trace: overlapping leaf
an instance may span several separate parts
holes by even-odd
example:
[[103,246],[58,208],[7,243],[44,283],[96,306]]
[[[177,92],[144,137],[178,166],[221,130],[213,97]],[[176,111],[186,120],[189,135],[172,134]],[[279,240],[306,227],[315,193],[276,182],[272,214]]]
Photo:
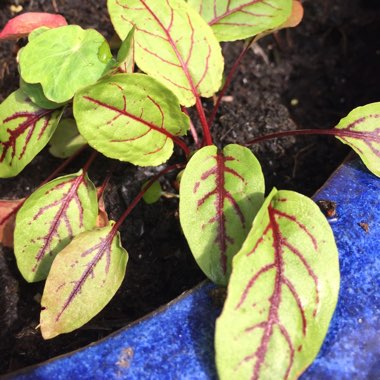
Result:
[[316,205],[309,199],[295,192],[274,190],[268,197],[255,219],[250,232],[241,250],[233,259],[233,269],[228,289],[228,296],[221,316],[216,322],[216,361],[220,379],[296,379],[312,362],[320,349],[337,302],[339,287],[339,270],[338,255],[331,229],[328,223]]
[[51,264],[58,252],[62,250],[71,240],[76,235],[95,226],[98,210],[97,196],[95,187],[85,174],[81,173],[60,177],[42,186],[29,197],[17,214],[14,236],[14,248],[18,267],[24,278],[31,283],[45,279],[50,269]]
[[94,83],[108,70],[112,58],[108,44],[102,35],[92,29],[84,30],[75,24],[46,31],[31,40],[22,50],[19,55],[20,74],[24,81],[31,84],[41,84],[45,96],[50,100],[57,103],[62,103],[70,100],[79,89]]
[[13,247],[13,239],[15,220],[17,210],[20,208],[25,199],[18,199],[14,200],[0,200],[0,244],[6,247]]
[[380,102],[376,102],[357,108],[350,112],[348,116],[342,119],[339,124],[335,127],[334,131],[337,138],[354,149],[358,153],[368,169],[376,175],[380,177]]
[[24,168],[46,145],[57,127],[62,111],[60,110],[50,110],[42,109],[30,102],[28,98],[20,89],[10,94],[0,106],[0,177],[9,177],[14,176],[21,172]]
[[275,28],[284,23],[291,14],[292,4],[292,0],[195,0],[188,0],[188,3],[194,7],[210,25],[219,41],[231,41],[243,39],[262,33]]
[[108,0],[108,6],[112,22],[121,39],[125,38],[131,29],[135,26],[135,54],[136,62],[141,70],[158,79],[174,92],[182,105],[191,106],[196,103],[196,97],[201,96],[207,97],[211,96],[220,88],[224,64],[219,44],[211,29],[192,7],[182,0],[169,0],[165,1],[147,0]]
[[238,145],[229,145],[220,151],[214,146],[210,146],[200,149],[190,160],[181,178],[180,191],[180,219],[183,230],[193,254],[199,265],[208,277],[216,283],[226,285],[230,274],[232,257],[238,252],[250,229],[253,218],[263,202],[264,180],[260,165],[250,150]]
[[75,238],[56,258],[47,279],[41,303],[43,309],[41,313],[41,331],[44,338],[49,339],[63,333],[70,332],[80,327],[101,311],[117,291],[124,277],[129,254],[121,247],[119,234],[114,232],[111,225],[106,227],[82,233]]
[[69,118],[61,120],[56,130],[49,143],[50,146],[49,151],[53,156],[60,158],[67,158],[75,154],[80,149],[87,144],[86,140],[79,133],[74,119]]
[[135,59],[134,34],[134,28],[128,34],[124,41],[122,43],[117,55],[118,71],[122,73],[134,73]]
[[11,40],[20,38],[26,36],[34,30],[44,26],[51,28],[56,28],[61,26],[68,25],[64,17],[60,15],[56,14],[33,12],[28,12],[17,16],[8,21],[3,29],[0,33],[0,40]]
[[74,114],[80,132],[90,145],[108,157],[130,162],[140,166],[158,165],[166,161],[172,155],[174,142],[180,136],[185,134],[189,128],[189,119],[181,110],[177,98],[170,91],[157,81],[143,74],[117,74],[111,77],[103,79],[95,85],[87,88],[77,94],[74,100]]

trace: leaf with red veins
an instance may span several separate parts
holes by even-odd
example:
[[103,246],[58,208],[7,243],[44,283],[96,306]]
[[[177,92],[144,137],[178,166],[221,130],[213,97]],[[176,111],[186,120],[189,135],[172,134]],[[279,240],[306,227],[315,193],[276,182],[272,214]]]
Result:
[[255,215],[262,204],[265,185],[260,165],[250,150],[238,145],[229,145],[221,151],[215,146],[204,147],[191,158],[182,176],[180,186],[180,219],[183,230],[192,252],[200,267],[211,280],[218,284],[226,285],[231,272],[231,265],[232,257],[238,252],[248,233]]
[[44,26],[50,28],[56,28],[61,26],[68,25],[64,17],[58,14],[54,14],[39,12],[28,12],[17,16],[8,21],[4,28],[0,33],[0,40],[15,40],[26,36],[34,30]]
[[160,165],[169,159],[173,152],[174,143],[185,144],[178,137],[187,133],[190,126],[188,117],[182,112],[177,99],[171,92],[155,79],[143,74],[117,74],[102,80],[96,84],[77,93],[74,99],[74,113],[79,131],[89,144],[106,156],[142,166],[155,165]]
[[199,13],[210,25],[219,41],[232,41],[245,39],[270,30],[277,28],[287,20],[291,14],[292,6],[292,0],[195,0],[188,0],[188,3],[196,9]]
[[371,172],[380,177],[380,102],[376,102],[357,108],[352,111],[344,118],[340,122],[334,129],[335,135],[341,142],[350,146],[360,156],[364,163]]
[[4,102],[0,104],[0,177],[11,177],[20,173],[24,168],[46,145],[55,131],[63,110],[45,110],[33,104],[21,90],[17,90],[7,97]]
[[304,370],[313,362],[323,342],[336,305],[339,291],[339,269],[338,254],[331,228],[316,204],[307,197],[291,191],[278,191],[274,189],[263,204],[242,247],[233,260],[233,268],[228,290],[228,295],[223,311],[216,324],[216,362],[220,379],[297,379]]
[[174,92],[182,105],[189,107],[200,101],[199,96],[210,97],[221,87],[224,64],[220,46],[210,27],[191,6],[182,0],[108,0],[108,7],[112,22],[120,38],[124,39],[132,28],[135,27],[135,57],[138,68],[157,79]]
[[25,279],[29,282],[41,281],[47,277],[52,263],[56,255],[71,241],[73,237],[86,230],[94,228],[98,213],[98,206],[96,189],[85,173],[81,171],[76,174],[60,177],[38,188],[25,202],[17,214],[14,235],[14,247],[18,268]]
[[47,340],[60,334],[70,332],[80,327],[101,311],[114,295],[121,284],[124,277],[129,253],[121,246],[119,234],[113,230],[113,224],[106,227],[84,232],[74,238],[72,242],[59,253],[54,261],[46,283],[41,303],[43,309],[40,320],[42,336]]

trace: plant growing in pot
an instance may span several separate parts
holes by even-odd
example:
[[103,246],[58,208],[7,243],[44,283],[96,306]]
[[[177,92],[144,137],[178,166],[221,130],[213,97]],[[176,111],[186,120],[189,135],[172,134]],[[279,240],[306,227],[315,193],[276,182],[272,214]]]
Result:
[[[42,186],[24,202],[16,218],[15,250],[20,270],[28,281],[47,280],[42,302],[41,331],[47,339],[81,326],[103,307],[117,289],[124,274],[127,255],[120,245],[117,229],[137,203],[162,174],[186,166],[180,185],[180,213],[181,223],[194,255],[207,276],[217,283],[226,285],[232,271],[226,306],[217,327],[217,360],[221,378],[230,376],[230,371],[242,371],[242,376],[266,376],[268,371],[280,377],[294,377],[313,360],[321,344],[335,305],[339,284],[337,253],[329,226],[314,204],[297,193],[273,190],[264,202],[264,185],[260,165],[247,147],[231,145],[219,150],[213,143],[209,127],[219,105],[207,120],[199,97],[213,95],[221,86],[223,61],[217,39],[226,40],[245,38],[283,26],[291,12],[292,1],[253,5],[253,9],[228,13],[224,18],[209,12],[209,7],[197,8],[212,26],[216,36],[204,20],[184,1],[170,1],[164,6],[149,1],[123,2],[109,1],[109,8],[116,30],[124,41],[116,60],[112,58],[107,43],[97,33],[70,26],[49,30],[37,30],[29,36],[29,43],[19,54],[22,88],[2,104],[5,135],[2,139],[2,176],[16,175],[45,146],[57,126],[64,105],[74,97],[74,115],[80,133],[91,146],[107,156],[141,165],[160,165],[171,156],[174,144],[178,145],[188,160],[191,151],[181,138],[191,126],[188,118],[179,107],[195,105],[201,121],[204,143],[187,162],[170,165],[148,182],[118,222],[94,230],[98,208],[95,189],[86,174],[93,160],[93,154],[80,173],[55,179]],[[379,106],[374,104],[353,112],[334,130],[322,133],[334,135],[353,146],[362,156],[368,167],[377,174],[378,131],[375,122]],[[254,11],[270,23],[237,31],[236,23],[243,25]],[[275,350],[283,356],[277,369],[267,365],[271,351],[286,344],[288,349]],[[132,73],[134,57],[140,69],[150,75]],[[232,319],[238,332],[222,327]],[[235,362],[223,359],[232,355],[225,348],[235,351]],[[45,56],[50,63],[35,58]],[[317,131],[297,131],[306,135]],[[54,68],[54,73],[46,71],[46,67]],[[242,349],[233,348],[238,341]]]

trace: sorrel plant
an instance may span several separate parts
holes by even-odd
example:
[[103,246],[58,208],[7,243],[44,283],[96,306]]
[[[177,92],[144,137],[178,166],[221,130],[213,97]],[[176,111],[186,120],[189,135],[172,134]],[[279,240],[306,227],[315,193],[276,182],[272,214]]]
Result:
[[[15,214],[14,249],[21,275],[29,282],[46,280],[41,306],[41,333],[46,340],[79,328],[105,307],[122,283],[129,255],[122,246],[118,229],[142,197],[152,203],[160,197],[159,179],[167,173],[184,169],[180,179],[179,206],[181,225],[195,259],[206,275],[217,284],[228,287],[228,294],[223,311],[216,324],[216,363],[220,379],[295,379],[312,363],[320,348],[337,302],[339,287],[338,253],[329,224],[312,200],[296,192],[272,189],[265,198],[264,179],[259,162],[248,147],[264,140],[292,135],[323,134],[334,136],[355,150],[374,174],[380,177],[380,102],[355,109],[332,130],[298,130],[257,137],[243,146],[234,144],[219,148],[213,141],[211,127],[218,114],[218,108],[238,66],[253,42],[282,28],[296,26],[302,18],[303,6],[296,0],[188,0],[107,0],[112,22],[122,42],[115,58],[107,42],[98,32],[66,24],[61,16],[25,14],[10,21],[0,34],[0,39],[11,39],[28,35],[28,43],[19,53],[20,89],[11,94],[0,106],[0,176],[9,177],[18,175],[50,141],[52,154],[69,159],[26,200],[6,204],[7,210],[0,221],[2,241],[11,244],[12,224]],[[87,173],[98,152],[110,158],[142,166],[157,166],[166,163],[173,154],[174,146],[179,148],[178,163],[166,167],[143,185],[142,190],[117,222],[110,221],[99,207],[105,185],[97,192]],[[223,82],[224,62],[219,42],[247,39],[244,49]],[[95,151],[79,173],[54,178],[82,150],[87,143]],[[202,97],[212,97],[219,91],[214,108],[208,116],[202,106]],[[199,137],[186,109],[194,106],[203,132]],[[190,132],[196,145],[187,144],[183,137]],[[71,108],[74,118],[62,118],[68,113]]]

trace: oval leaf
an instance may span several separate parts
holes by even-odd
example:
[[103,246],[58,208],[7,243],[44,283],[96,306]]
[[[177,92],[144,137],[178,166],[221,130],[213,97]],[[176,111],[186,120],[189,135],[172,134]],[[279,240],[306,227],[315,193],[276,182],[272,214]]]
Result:
[[146,166],[163,164],[172,154],[174,142],[180,135],[184,135],[189,128],[189,119],[181,110],[177,99],[172,93],[156,80],[143,74],[119,74],[104,79],[95,85],[87,88],[77,94],[74,100],[74,114],[80,132],[90,145],[108,157],[130,162],[136,165]]
[[216,361],[220,379],[296,379],[312,363],[322,344],[337,302],[339,287],[339,269],[338,254],[331,228],[316,204],[306,197],[291,191],[278,191],[274,190],[268,197],[255,219],[251,230],[241,250],[233,259],[233,269],[228,289],[228,295],[223,311],[216,324]]
[[226,285],[231,271],[231,265],[232,257],[238,252],[250,229],[254,216],[262,204],[265,185],[260,165],[250,150],[238,145],[229,145],[220,151],[214,146],[205,147],[198,151],[190,160],[182,176],[180,186],[180,219],[183,230],[192,252],[199,265],[206,275],[216,283]]
[[60,252],[54,261],[46,283],[41,303],[43,309],[41,313],[41,331],[44,339],[50,339],[60,334],[70,332],[80,327],[101,311],[114,295],[121,284],[124,277],[129,253],[121,246],[119,234],[114,232],[111,225],[106,227],[82,233],[76,237],[65,249]]
[[30,102],[27,96],[20,89],[10,94],[0,106],[0,177],[11,177],[16,175],[21,172],[24,168],[46,145],[54,132],[57,126],[62,113],[62,110],[50,110],[42,109]]
[[44,13],[32,12],[28,12],[17,16],[8,21],[4,28],[0,33],[0,40],[12,40],[20,38],[26,36],[34,30],[39,28],[43,26],[51,28],[56,28],[61,26],[68,25],[64,17],[60,15],[56,14]]
[[340,122],[334,129],[335,136],[341,141],[354,149],[357,154],[359,154],[364,163],[371,172],[380,177],[380,102],[375,102],[355,109],[349,113],[347,117],[343,118]]
[[117,62],[118,66],[117,68],[118,72],[125,73],[134,73],[135,58],[134,35],[134,27],[128,34],[124,41],[122,43],[118,52],[117,57]]
[[25,202],[17,214],[14,235],[14,249],[19,270],[25,279],[29,282],[36,282],[46,278],[55,257],[72,239],[76,235],[95,226],[98,212],[97,196],[95,187],[85,174],[80,172],[77,174],[60,177],[44,185],[35,191]]
[[[111,55],[108,44],[102,35],[92,29],[84,30],[75,24],[46,31],[31,40],[22,50],[19,55],[20,73],[24,81],[31,84],[41,83],[46,98],[57,103],[62,103],[70,100],[79,89],[94,83],[106,72],[111,61]],[[105,49],[108,54],[99,54]],[[102,59],[105,55],[108,59]]]
[[13,247],[13,237],[14,233],[15,221],[17,211],[25,200],[23,197],[23,199],[11,200],[0,200],[0,243],[5,247]]
[[210,25],[216,36],[219,41],[233,41],[248,38],[275,28],[279,26],[285,22],[291,14],[292,4],[292,0],[237,0],[233,1],[229,0],[187,0],[202,16]]
[[60,121],[60,122],[56,130],[49,143],[50,146],[49,151],[54,157],[62,158],[66,158],[70,157],[87,144],[86,140],[80,135],[77,128],[76,123],[74,119],[64,119]]
[[136,62],[140,69],[159,80],[174,92],[182,105],[193,106],[198,96],[211,97],[221,86],[224,63],[220,46],[211,29],[203,19],[186,3],[182,0],[168,0],[164,2],[153,0],[108,0],[108,6],[112,22],[121,39],[125,38],[134,25],[135,53]]

